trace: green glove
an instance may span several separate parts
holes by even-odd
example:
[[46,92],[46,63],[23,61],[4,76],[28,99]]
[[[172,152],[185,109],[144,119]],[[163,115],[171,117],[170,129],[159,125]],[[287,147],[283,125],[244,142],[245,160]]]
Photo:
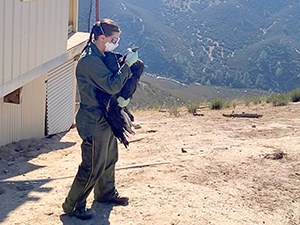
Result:
[[126,60],[125,58],[125,62],[130,68],[136,61],[137,63],[138,57],[138,51],[134,51],[134,53],[131,48],[128,48],[127,51]]
[[125,108],[123,107],[125,107],[129,104],[130,98],[126,99],[122,98],[124,97],[119,96],[117,99],[117,100],[119,107]]

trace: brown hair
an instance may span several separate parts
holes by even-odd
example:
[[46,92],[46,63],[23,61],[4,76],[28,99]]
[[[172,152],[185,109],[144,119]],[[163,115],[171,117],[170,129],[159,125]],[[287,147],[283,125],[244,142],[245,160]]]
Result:
[[114,33],[112,32],[120,32],[120,28],[118,24],[114,21],[110,19],[107,18],[100,20],[100,24],[106,36],[110,36]]
[[120,32],[120,28],[118,24],[114,21],[110,19],[106,18],[105,18],[100,21],[97,21],[93,26],[91,30],[89,39],[87,43],[87,44],[82,51],[82,52],[87,48],[94,38],[94,40],[97,40],[100,35],[104,35],[108,37],[113,35],[112,34],[115,32]]
[[115,32],[120,32],[120,28],[117,23],[110,19],[106,18],[99,21],[97,21],[94,25],[91,33],[93,33],[95,41],[101,35],[110,36]]

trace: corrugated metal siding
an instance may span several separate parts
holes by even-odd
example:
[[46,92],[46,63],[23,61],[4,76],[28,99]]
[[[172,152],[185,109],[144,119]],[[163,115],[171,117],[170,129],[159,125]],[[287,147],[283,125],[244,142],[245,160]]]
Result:
[[48,76],[47,85],[47,134],[49,135],[69,130],[71,126],[74,121],[75,101],[75,75],[74,77],[75,62],[72,60],[49,72]]
[[1,0],[0,3],[0,85],[6,82],[12,80],[29,71],[56,57],[61,55],[66,52],[68,28],[68,21],[69,9],[68,11],[69,0],[37,0],[25,2],[21,2],[20,0]]
[[2,1],[0,1],[0,36],[1,34],[0,43],[0,84],[3,84],[4,82],[4,9],[4,2]]
[[37,79],[25,85],[22,90],[22,101],[19,105],[3,103],[3,97],[0,101],[0,146],[13,142],[34,137],[38,137],[39,138],[44,136],[45,126],[45,113],[46,91],[45,84],[46,74]]

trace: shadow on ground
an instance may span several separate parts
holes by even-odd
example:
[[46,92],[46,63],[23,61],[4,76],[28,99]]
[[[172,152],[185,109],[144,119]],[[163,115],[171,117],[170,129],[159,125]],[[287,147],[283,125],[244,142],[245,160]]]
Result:
[[63,224],[64,225],[110,225],[109,219],[111,211],[112,211],[113,207],[113,205],[112,204],[94,203],[93,203],[92,207],[95,211],[95,217],[91,219],[86,221],[80,220],[74,217],[72,217],[65,215],[61,215],[60,218]]
[[[50,137],[41,139],[30,139],[12,143],[8,145],[0,147],[0,219],[0,223],[3,222],[9,213],[28,201],[37,201],[38,197],[29,197],[31,192],[42,192],[49,193],[52,189],[41,187],[45,184],[56,179],[46,179],[26,180],[26,174],[37,169],[42,168],[42,166],[36,165],[29,162],[32,159],[37,157],[41,154],[44,154],[56,150],[68,148],[75,145],[77,142],[61,142],[61,137],[65,135],[64,133]],[[13,180],[12,178],[23,175],[24,179]],[[6,205],[2,205],[4,201],[8,203]],[[59,179],[65,179],[64,177]],[[7,198],[11,198],[8,201]]]

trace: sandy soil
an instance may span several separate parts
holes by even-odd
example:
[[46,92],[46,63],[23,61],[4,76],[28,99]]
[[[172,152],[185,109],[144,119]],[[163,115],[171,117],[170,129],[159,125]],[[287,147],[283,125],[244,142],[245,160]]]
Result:
[[136,120],[141,126],[131,138],[131,142],[129,150],[120,145],[119,167],[134,164],[160,162],[166,162],[167,164],[136,168],[117,170],[118,191],[122,194],[130,197],[130,204],[125,207],[100,204],[93,204],[93,195],[89,199],[88,204],[96,210],[97,216],[92,220],[84,222],[62,215],[61,205],[68,191],[80,161],[80,141],[75,128],[66,133],[43,139],[36,139],[21,141],[0,148],[0,223],[10,225],[60,225],[74,225],[78,224],[95,225],[133,225],[222,224],[273,224],[284,224],[293,225],[300,224],[300,104],[292,104],[283,107],[255,106],[244,108],[240,106],[234,110],[238,113],[244,112],[262,114],[263,118],[224,118],[221,113],[231,113],[232,110],[212,111],[208,109],[199,110],[205,116],[194,116],[183,111],[178,118],[166,112],[149,111],[143,112],[135,112]]

